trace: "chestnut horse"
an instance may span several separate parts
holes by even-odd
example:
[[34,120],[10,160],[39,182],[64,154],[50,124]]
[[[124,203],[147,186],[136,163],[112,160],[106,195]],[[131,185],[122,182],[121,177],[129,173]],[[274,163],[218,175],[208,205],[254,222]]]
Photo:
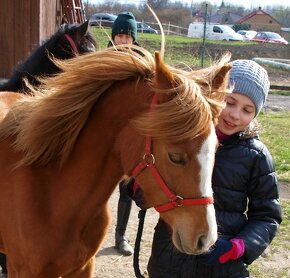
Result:
[[206,251],[217,239],[217,229],[212,197],[211,178],[217,141],[214,128],[226,92],[227,74],[230,68],[227,58],[204,70],[189,72],[165,65],[159,54],[155,53],[155,59],[144,49],[132,46],[138,51],[108,49],[66,60],[57,62],[62,72],[56,76],[43,79],[40,87],[31,89],[31,95],[3,93],[1,108],[5,110],[1,115],[0,136],[0,251],[7,254],[9,278],[20,278],[93,277],[94,256],[99,249],[109,224],[108,200],[118,182],[125,174],[129,176],[134,172],[138,183],[141,187],[147,205],[156,208],[173,230],[173,242],[180,251],[191,254],[199,254]]

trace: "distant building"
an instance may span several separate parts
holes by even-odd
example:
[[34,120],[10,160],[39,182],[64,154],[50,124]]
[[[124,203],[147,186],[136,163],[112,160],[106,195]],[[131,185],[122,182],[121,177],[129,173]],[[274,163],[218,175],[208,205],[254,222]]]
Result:
[[259,31],[271,31],[280,33],[282,25],[274,18],[269,14],[264,11],[263,11],[260,6],[259,8],[239,19],[236,23],[239,24],[249,24],[251,25],[250,29],[252,30]]
[[[234,25],[239,19],[240,21],[241,16],[237,14],[229,12],[221,12],[223,13],[218,12],[214,14],[210,15],[209,13],[207,17],[207,22],[210,23],[222,24],[227,25]],[[200,12],[195,16],[193,18],[193,22],[204,22],[204,18],[205,14],[201,12]]]
[[[222,3],[218,10],[212,13],[207,14],[207,22],[210,23],[222,24],[232,26],[236,24],[249,24],[251,30],[260,31],[271,31],[276,32],[282,34],[286,33],[286,36],[288,39],[289,33],[281,31],[281,25],[278,20],[277,20],[269,14],[262,10],[261,7],[252,11],[252,12],[242,17],[238,14],[233,13],[229,11],[225,7],[223,0]],[[193,22],[204,22],[205,13],[203,11],[199,11],[193,18]]]
[[[229,25],[231,26],[235,24],[242,16],[239,15],[231,12],[226,7],[224,3],[224,1],[222,1],[220,7],[216,10],[211,12],[213,13],[207,13],[207,22],[210,23],[214,23],[218,24]],[[199,11],[193,18],[193,22],[204,22],[205,13],[203,11]]]
[[229,12],[225,12],[223,13],[219,13],[212,15],[208,18],[209,22],[214,23],[229,25],[233,25],[238,21],[240,20],[241,16],[237,14]]

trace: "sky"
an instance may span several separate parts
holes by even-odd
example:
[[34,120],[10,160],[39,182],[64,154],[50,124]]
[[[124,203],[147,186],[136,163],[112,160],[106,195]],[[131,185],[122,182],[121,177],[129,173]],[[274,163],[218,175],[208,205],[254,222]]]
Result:
[[[273,6],[280,5],[286,7],[290,7],[290,1],[288,0],[242,0],[244,1],[238,0],[224,0],[225,4],[229,4],[228,3],[233,5],[242,6],[248,9],[262,7],[262,8],[268,6]],[[120,0],[119,3],[128,4],[137,4],[137,5],[146,1],[142,0]],[[106,2],[105,0],[82,0],[86,3],[87,1],[92,4],[98,4]],[[189,5],[193,2],[194,3],[203,2],[203,0],[178,0],[184,3],[188,3]],[[223,0],[207,0],[211,3],[216,5],[220,5],[222,1]],[[175,0],[171,0],[172,3]]]

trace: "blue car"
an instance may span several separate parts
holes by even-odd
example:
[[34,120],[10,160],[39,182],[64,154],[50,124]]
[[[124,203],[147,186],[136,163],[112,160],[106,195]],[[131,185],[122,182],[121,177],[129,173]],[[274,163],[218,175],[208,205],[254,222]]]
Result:
[[92,15],[89,21],[90,26],[105,27],[112,27],[113,23],[117,17],[116,15],[108,13],[96,13]]

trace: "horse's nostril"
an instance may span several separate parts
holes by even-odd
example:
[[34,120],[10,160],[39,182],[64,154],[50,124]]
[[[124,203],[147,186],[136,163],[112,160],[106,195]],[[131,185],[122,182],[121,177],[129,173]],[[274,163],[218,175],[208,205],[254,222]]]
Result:
[[199,250],[203,249],[205,240],[206,240],[206,236],[205,235],[201,235],[203,236],[200,236],[197,242],[197,249]]

